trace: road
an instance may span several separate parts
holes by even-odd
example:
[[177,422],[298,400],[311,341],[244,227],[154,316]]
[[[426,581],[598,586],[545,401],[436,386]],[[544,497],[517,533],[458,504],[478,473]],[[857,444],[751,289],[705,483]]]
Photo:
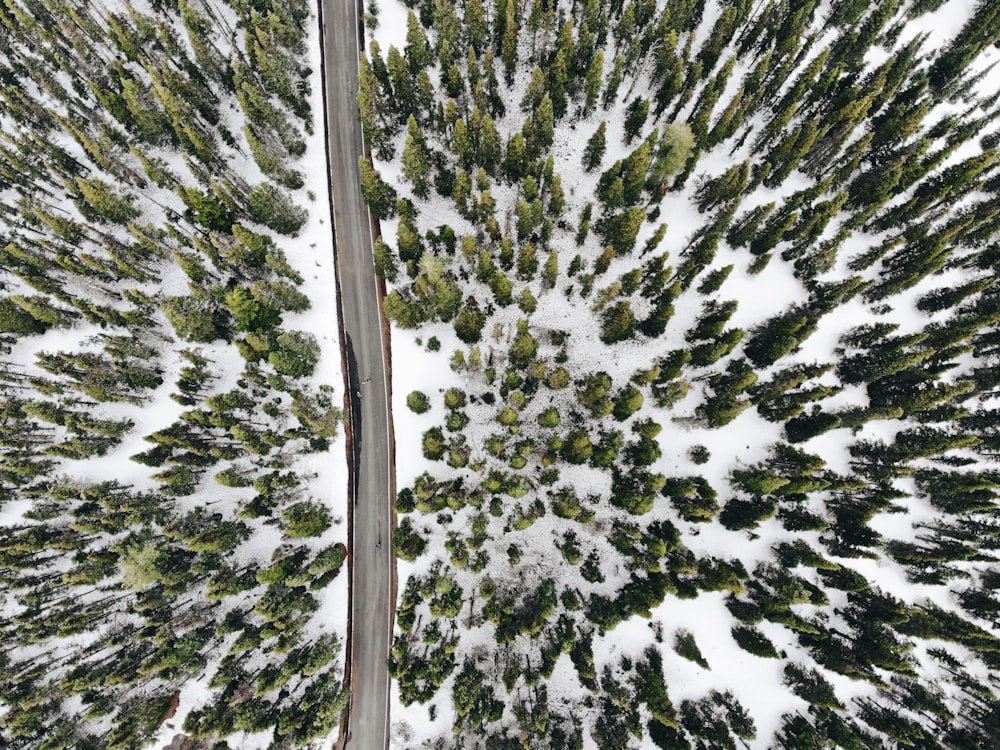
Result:
[[346,750],[386,750],[388,738],[388,659],[393,608],[390,505],[392,469],[390,447],[391,431],[386,360],[379,294],[373,267],[372,240],[367,208],[361,196],[357,160],[364,150],[357,104],[360,24],[355,0],[320,0],[324,71],[325,115],[333,206],[336,269],[341,290],[340,309],[346,344],[351,420],[354,448],[352,548],[350,557],[352,694],[347,731]]

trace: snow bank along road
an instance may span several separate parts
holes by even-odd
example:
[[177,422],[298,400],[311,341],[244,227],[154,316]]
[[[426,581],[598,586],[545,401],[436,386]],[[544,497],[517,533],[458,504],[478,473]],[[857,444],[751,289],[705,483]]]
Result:
[[390,435],[387,372],[381,322],[380,302],[373,266],[371,233],[367,207],[361,197],[357,161],[363,150],[357,103],[360,23],[356,0],[321,0],[320,7],[324,67],[325,113],[332,195],[336,267],[341,289],[341,322],[345,333],[352,430],[354,439],[353,540],[350,559],[352,623],[351,627],[352,697],[350,702],[346,749],[351,750],[385,750],[388,737],[388,660],[392,601],[391,527],[389,510],[392,467],[389,448]]

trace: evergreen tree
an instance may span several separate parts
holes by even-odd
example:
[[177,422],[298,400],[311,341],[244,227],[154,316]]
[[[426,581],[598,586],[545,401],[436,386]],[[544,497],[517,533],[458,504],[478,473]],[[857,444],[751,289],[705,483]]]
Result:
[[381,218],[390,218],[395,215],[397,195],[396,191],[382,179],[369,160],[364,157],[359,157],[360,184],[362,195],[375,215]]
[[584,98],[583,115],[588,115],[592,112],[597,102],[603,80],[604,58],[604,53],[603,49],[597,49],[594,53],[590,63],[586,70],[584,88]]
[[626,108],[624,123],[624,141],[627,146],[637,137],[645,124],[649,111],[649,100],[640,97],[636,97]]
[[606,150],[606,123],[602,121],[595,132],[588,140],[583,153],[583,164],[585,171],[590,172],[599,166]]
[[525,139],[522,133],[518,132],[511,137],[508,143],[502,166],[504,174],[510,182],[518,182],[524,177],[527,164],[527,153]]
[[407,124],[407,135],[402,155],[402,169],[404,177],[413,185],[414,194],[421,198],[427,198],[429,194],[431,166],[429,153],[422,133],[414,116],[410,115]]
[[411,9],[408,13],[405,53],[405,57],[410,71],[415,75],[431,64],[434,56],[421,23]]

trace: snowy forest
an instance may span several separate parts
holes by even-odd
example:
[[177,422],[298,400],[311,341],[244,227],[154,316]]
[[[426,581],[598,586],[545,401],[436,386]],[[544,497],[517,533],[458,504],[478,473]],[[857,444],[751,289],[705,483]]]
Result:
[[190,748],[302,747],[337,730],[347,693],[343,685],[344,577],[345,529],[331,508],[344,504],[346,470],[332,473],[323,466],[343,462],[341,378],[333,307],[320,305],[332,284],[329,228],[308,219],[306,205],[329,217],[323,168],[314,182],[301,166],[307,149],[322,149],[318,86],[315,8],[304,0],[152,0],[146,1],[4,0],[0,3],[0,617],[0,747],[135,750],[184,732]]
[[1000,5],[988,0],[404,0],[368,4],[358,106],[372,158],[359,162],[366,200],[382,222],[375,267],[390,286],[384,309],[395,325],[393,356],[409,353],[407,374],[394,377],[400,489],[396,501],[400,589],[392,653],[394,748],[984,748],[1000,746],[1000,571],[996,559],[1000,372],[1000,178],[997,75]]
[[[382,232],[373,249],[393,330],[398,596],[391,654],[392,748],[938,749],[979,750],[1000,746],[1000,526],[1000,284],[1000,3],[970,0],[364,0],[358,110],[370,155],[358,160],[363,192]],[[317,6],[310,0],[0,0],[0,745],[14,749],[131,750],[175,741],[188,750],[329,747],[345,711],[347,469],[322,122]]]

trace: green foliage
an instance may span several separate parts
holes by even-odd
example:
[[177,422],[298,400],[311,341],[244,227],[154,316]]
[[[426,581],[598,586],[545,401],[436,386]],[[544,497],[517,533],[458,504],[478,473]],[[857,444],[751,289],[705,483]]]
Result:
[[396,212],[397,193],[394,188],[383,181],[369,160],[363,157],[359,157],[360,184],[362,195],[374,214],[383,219],[393,217]]
[[234,224],[235,218],[230,207],[216,196],[210,193],[205,193],[195,189],[182,186],[178,186],[177,191],[190,213],[191,219],[207,229],[222,232],[229,232]]
[[542,411],[538,416],[537,421],[540,426],[546,428],[554,428],[560,425],[561,419],[558,410],[552,406]]
[[697,476],[682,478],[667,478],[661,493],[670,500],[683,519],[694,522],[706,522],[712,520],[719,509],[716,499],[718,494],[703,477]]
[[474,344],[479,342],[486,322],[486,314],[476,305],[466,303],[458,312],[454,321],[455,332],[459,339],[468,344]]
[[600,338],[606,344],[617,343],[631,338],[635,330],[636,320],[629,301],[620,301],[605,308],[601,316],[601,327]]
[[773,317],[761,326],[753,330],[745,348],[746,355],[755,366],[762,367],[772,364],[782,357],[791,352],[816,330],[816,321],[805,311],[793,310]]
[[408,394],[406,401],[409,409],[417,414],[422,414],[428,411],[431,406],[429,398],[422,391],[413,391]]
[[277,309],[263,301],[249,288],[245,286],[237,286],[225,295],[224,300],[231,313],[236,317],[236,330],[255,333],[268,331],[281,324],[281,315]]
[[415,118],[411,115],[407,124],[407,135],[402,156],[402,169],[404,177],[412,183],[415,196],[422,198],[428,198],[429,192],[431,171],[430,156],[427,149],[426,143]]
[[40,320],[25,310],[10,297],[2,297],[0,301],[0,333],[23,335],[32,335],[42,333],[50,327],[44,320]]
[[626,109],[624,124],[624,139],[627,146],[640,133],[648,117],[650,104],[648,99],[637,97],[631,101]]
[[688,456],[693,463],[700,465],[707,463],[710,459],[710,452],[704,445],[694,445],[688,452]]
[[601,220],[599,228],[604,244],[613,246],[618,253],[627,254],[634,249],[636,238],[645,218],[645,210],[640,206],[634,206],[624,211],[607,215]]
[[291,235],[296,234],[306,220],[307,215],[305,210],[293,204],[290,198],[275,185],[269,183],[265,183],[252,188],[247,196],[250,215],[254,220],[280,234]]
[[623,421],[634,414],[642,407],[644,399],[641,391],[630,385],[621,390],[614,401],[613,414],[616,420]]
[[675,635],[674,645],[674,649],[677,654],[697,664],[706,670],[711,668],[703,656],[695,641],[694,635],[688,631],[684,630],[678,630]]
[[271,351],[268,355],[268,360],[279,374],[295,378],[307,377],[313,373],[320,354],[319,345],[312,334],[295,331],[278,335],[276,339],[277,349]]
[[837,698],[833,687],[819,671],[792,663],[787,663],[784,668],[784,681],[792,690],[798,696],[817,708],[827,708],[839,711],[843,711],[845,707]]
[[778,658],[779,655],[772,642],[760,631],[752,626],[738,625],[731,629],[733,638],[740,647],[752,654],[766,658]]
[[303,501],[290,506],[281,512],[285,523],[284,532],[293,538],[304,537],[314,537],[319,536],[331,526],[332,519],[328,510],[324,506],[312,501]]
[[438,427],[433,427],[424,433],[422,441],[423,455],[429,460],[440,460],[444,455],[447,448],[447,443],[443,431]]
[[80,199],[77,204],[87,219],[98,221],[102,220],[115,224],[124,225],[138,217],[141,212],[135,208],[135,196],[130,194],[120,195],[116,193],[110,185],[99,179],[87,179],[76,177],[75,184],[80,193]]
[[606,123],[602,121],[595,132],[588,140],[583,152],[582,158],[585,171],[591,172],[600,165],[606,150]]
[[402,559],[412,561],[419,557],[425,549],[427,543],[423,536],[415,529],[409,516],[402,518],[397,528],[393,532],[393,549],[396,555]]

